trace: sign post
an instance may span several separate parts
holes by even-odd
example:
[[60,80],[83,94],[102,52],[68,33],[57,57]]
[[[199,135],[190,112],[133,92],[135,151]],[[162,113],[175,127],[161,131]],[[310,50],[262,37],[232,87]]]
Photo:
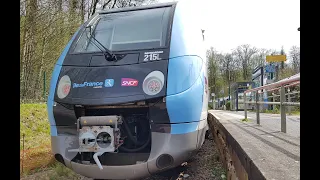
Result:
[[[252,81],[255,82],[255,87],[265,86],[263,85],[265,85],[264,78],[264,67],[262,66],[260,67],[258,67],[253,71],[252,76]],[[259,99],[256,99],[256,101],[261,101],[263,97],[258,95],[258,96],[255,97]],[[264,108],[266,106],[257,106],[257,107],[261,108],[260,107]],[[263,92],[265,94],[264,90],[262,88],[261,92]]]
[[274,79],[274,75],[276,71],[275,68],[276,70],[274,63],[270,63],[266,65],[265,68],[265,73],[267,77],[266,84],[268,84],[272,83]]
[[215,94],[213,93],[211,93],[211,95],[213,98],[212,97],[213,101],[212,99],[212,106],[214,111],[215,109]]
[[[286,55],[267,55],[266,58],[266,62],[272,63],[271,62],[277,63],[282,62],[283,62],[287,60],[286,57]],[[279,68],[277,64],[275,68],[276,68],[275,72],[276,70],[276,76],[275,80],[278,81],[278,68]]]
[[252,74],[252,81],[255,82],[255,87],[259,87],[264,85],[263,82],[263,67],[259,67],[255,69]]

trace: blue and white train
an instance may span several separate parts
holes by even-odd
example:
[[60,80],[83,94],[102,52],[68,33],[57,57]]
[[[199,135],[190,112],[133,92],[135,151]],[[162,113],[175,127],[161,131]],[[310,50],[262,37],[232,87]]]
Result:
[[52,151],[57,160],[77,173],[96,179],[118,179],[139,178],[178,166],[189,158],[203,144],[208,127],[207,121],[208,89],[206,54],[204,43],[204,32],[199,23],[199,17],[193,13],[194,8],[193,4],[181,2],[172,2],[163,4],[107,10],[99,12],[93,16],[79,28],[67,45],[55,65],[52,76],[48,101],[48,114],[50,122],[51,132]]

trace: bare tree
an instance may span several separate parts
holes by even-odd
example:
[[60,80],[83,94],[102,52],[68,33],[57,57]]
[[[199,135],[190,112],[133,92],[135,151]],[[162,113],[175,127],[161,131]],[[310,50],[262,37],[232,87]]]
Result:
[[107,5],[112,1],[110,0],[107,1],[107,2],[103,4],[102,9],[105,9]]
[[93,15],[99,7],[99,3],[101,3],[100,5],[101,9],[106,9],[119,8],[135,6],[139,6],[143,5],[150,4],[158,2],[157,0],[108,0],[104,1],[98,0],[92,0],[92,8],[91,15]]
[[[100,0],[91,0],[93,1],[92,4],[91,10],[92,8],[91,12],[91,15],[94,15],[96,11],[97,5],[99,1]],[[88,16],[88,18],[89,18],[89,17]]]
[[218,64],[219,64],[216,54],[217,56],[217,54],[216,50],[212,47],[207,51],[208,73],[208,77],[209,85],[211,89],[212,92],[217,93],[218,88],[217,86],[218,72],[219,68]]
[[262,48],[263,49],[258,49],[256,54],[253,55],[252,60],[253,64],[253,68],[258,67],[264,66],[266,62],[266,56],[270,54],[271,52],[271,50],[269,50]]
[[232,55],[233,54],[224,54],[220,59],[220,64],[222,65],[221,70],[223,71],[224,79],[229,82],[230,80],[234,80],[234,82],[236,78],[233,76],[235,76],[235,72],[237,69],[236,62]]
[[[280,52],[280,55],[285,55],[285,50],[284,52],[283,45]],[[281,70],[285,69],[284,68],[284,61],[282,61],[281,64]]]
[[258,49],[254,47],[250,47],[249,43],[244,45],[241,45],[236,48],[233,52],[233,54],[242,67],[243,79],[245,80],[249,80],[250,75],[253,68],[252,56],[258,52]]
[[290,56],[292,65],[295,73],[301,72],[300,71],[300,48],[296,46],[292,46],[290,50],[289,55]]
[[23,50],[21,56],[21,66],[21,73],[20,77],[22,84],[21,95],[23,96],[27,95],[30,91],[31,90],[29,87],[29,82],[33,73],[33,63],[32,59],[34,58],[35,53],[35,45],[36,41],[35,37],[36,27],[36,20],[35,18],[37,14],[37,10],[38,8],[37,4],[37,0],[29,0],[25,2],[26,15],[25,20],[28,25],[29,28],[24,29],[23,36],[24,37],[23,41]]
[[81,0],[80,5],[81,20],[81,23],[83,23],[85,19],[85,0]]
[[70,33],[70,37],[75,31],[75,30],[79,23],[77,22],[76,11],[78,7],[78,3],[77,0],[69,0],[69,8],[70,6],[69,13],[69,21],[70,27],[69,31]]

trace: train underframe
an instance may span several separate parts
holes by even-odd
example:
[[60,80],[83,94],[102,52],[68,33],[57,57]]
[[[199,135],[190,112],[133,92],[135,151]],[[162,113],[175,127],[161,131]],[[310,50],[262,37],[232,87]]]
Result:
[[[138,178],[145,177],[151,174],[172,168],[178,166],[189,158],[202,145],[208,128],[207,124],[190,133],[182,134],[171,134],[171,128],[172,124],[162,123],[155,123],[150,119],[149,108],[150,104],[143,104],[134,103],[125,105],[111,106],[87,106],[73,107],[77,118],[77,133],[71,134],[60,134],[57,136],[52,136],[52,149],[56,159],[63,164],[77,173],[91,178],[102,179],[119,179]],[[183,126],[183,124],[175,124],[175,126]]]

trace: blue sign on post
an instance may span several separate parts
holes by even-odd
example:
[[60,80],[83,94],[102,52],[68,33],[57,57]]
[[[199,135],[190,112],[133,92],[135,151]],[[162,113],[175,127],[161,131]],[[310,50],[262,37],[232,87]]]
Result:
[[268,64],[270,65],[266,65],[265,68],[265,72],[268,73],[274,73],[275,71],[275,66],[272,64]]

